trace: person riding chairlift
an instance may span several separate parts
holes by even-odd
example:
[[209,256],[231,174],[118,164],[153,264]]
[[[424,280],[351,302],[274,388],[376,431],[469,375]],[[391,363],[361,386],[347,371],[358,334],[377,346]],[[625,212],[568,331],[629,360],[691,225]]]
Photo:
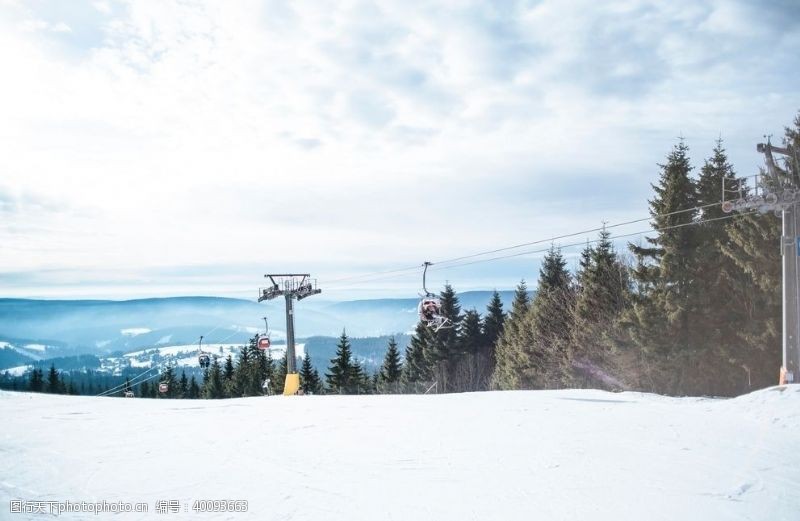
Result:
[[430,299],[428,300],[424,300],[422,304],[422,315],[425,320],[429,322],[434,320],[439,311],[437,303],[435,300]]

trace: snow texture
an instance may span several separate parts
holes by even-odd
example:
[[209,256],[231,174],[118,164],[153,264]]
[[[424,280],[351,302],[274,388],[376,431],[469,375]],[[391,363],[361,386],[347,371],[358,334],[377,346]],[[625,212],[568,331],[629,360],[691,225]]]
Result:
[[10,368],[4,369],[0,371],[10,376],[14,376],[18,377],[23,375],[34,366],[28,365],[21,365],[23,366],[18,366]]
[[150,333],[152,330],[148,328],[139,327],[135,328],[128,328],[120,330],[120,334],[124,336],[134,337],[140,335]]
[[[607,521],[744,520],[796,520],[800,511],[800,384],[764,390],[734,399],[673,398],[637,393],[611,393],[589,390],[503,392],[415,396],[283,396],[211,401],[98,398],[0,392],[0,411],[5,425],[0,440],[0,512],[8,513],[10,499],[144,501],[150,505],[150,514],[62,515],[63,519],[194,519],[397,520],[577,520]],[[249,513],[193,513],[192,501],[210,499],[248,500]],[[156,501],[172,499],[188,504],[189,512],[158,516],[154,511]]]

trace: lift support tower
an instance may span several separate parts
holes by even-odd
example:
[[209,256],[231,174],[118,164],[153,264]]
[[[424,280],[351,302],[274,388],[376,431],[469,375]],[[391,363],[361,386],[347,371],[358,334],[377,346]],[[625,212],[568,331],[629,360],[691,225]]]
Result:
[[[723,197],[722,210],[726,213],[734,211],[757,211],[763,214],[771,211],[782,219],[781,249],[782,257],[782,366],[780,370],[779,384],[791,383],[800,381],[800,199],[800,163],[797,156],[797,151],[789,147],[773,146],[768,138],[766,143],[759,143],[756,150],[765,156],[766,170],[758,175],[727,181],[732,184],[728,187],[723,179]],[[782,169],[777,165],[773,154],[779,154],[785,157]],[[748,185],[747,180],[754,178],[753,186]]]
[[271,284],[268,288],[259,288],[258,301],[270,300],[284,295],[286,304],[286,337],[287,347],[286,351],[287,361],[287,372],[284,389],[284,395],[295,395],[300,387],[299,377],[297,373],[296,366],[294,323],[294,299],[299,300],[321,293],[321,290],[316,287],[316,280],[311,279],[309,274],[268,274],[264,276],[269,279]]

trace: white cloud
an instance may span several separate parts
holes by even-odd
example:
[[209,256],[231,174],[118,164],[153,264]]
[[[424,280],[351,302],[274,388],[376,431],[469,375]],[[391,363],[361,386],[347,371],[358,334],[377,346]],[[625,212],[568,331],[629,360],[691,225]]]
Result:
[[[762,22],[748,2],[619,2],[461,3],[352,2],[323,9],[314,2],[93,2],[61,14],[56,5],[38,12],[20,3],[0,6],[0,60],[15,80],[0,84],[0,133],[4,144],[0,154],[0,193],[26,193],[31,200],[53,201],[57,211],[42,212],[14,202],[15,213],[6,213],[0,196],[0,270],[74,269],[99,275],[173,266],[255,264],[335,275],[344,266],[389,268],[593,226],[601,220],[643,215],[655,167],[681,132],[689,138],[698,166],[721,130],[740,170],[755,168],[752,140],[789,122],[800,102],[790,71],[797,67],[798,22],[784,25],[779,42],[769,34],[769,11]],[[585,202],[609,185],[629,189],[607,191],[607,204],[589,207]],[[197,289],[216,287],[213,278],[196,279]],[[784,65],[771,64],[764,56],[782,60]]]

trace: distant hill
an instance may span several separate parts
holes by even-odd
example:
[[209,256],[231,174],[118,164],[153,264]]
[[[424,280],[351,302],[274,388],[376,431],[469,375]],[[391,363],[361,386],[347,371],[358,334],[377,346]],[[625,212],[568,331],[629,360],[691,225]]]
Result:
[[[282,301],[257,302],[239,299],[211,297],[177,297],[120,301],[100,300],[50,300],[0,299],[0,341],[12,342],[17,354],[37,359],[84,354],[106,355],[116,351],[125,352],[152,347],[191,344],[197,342],[201,334],[208,343],[242,343],[264,328],[263,316],[268,315],[273,338],[277,340],[285,339],[285,315]],[[336,337],[345,329],[351,338],[372,337],[411,332],[417,322],[416,310],[417,298],[380,299],[333,302],[316,298],[302,301],[296,307],[296,328],[298,340],[317,336]],[[491,295],[490,291],[475,291],[458,294],[463,310],[474,308],[483,313]],[[501,296],[507,309],[513,297],[513,291],[503,291]],[[32,351],[23,346],[35,346]],[[3,354],[9,359],[15,355]]]

